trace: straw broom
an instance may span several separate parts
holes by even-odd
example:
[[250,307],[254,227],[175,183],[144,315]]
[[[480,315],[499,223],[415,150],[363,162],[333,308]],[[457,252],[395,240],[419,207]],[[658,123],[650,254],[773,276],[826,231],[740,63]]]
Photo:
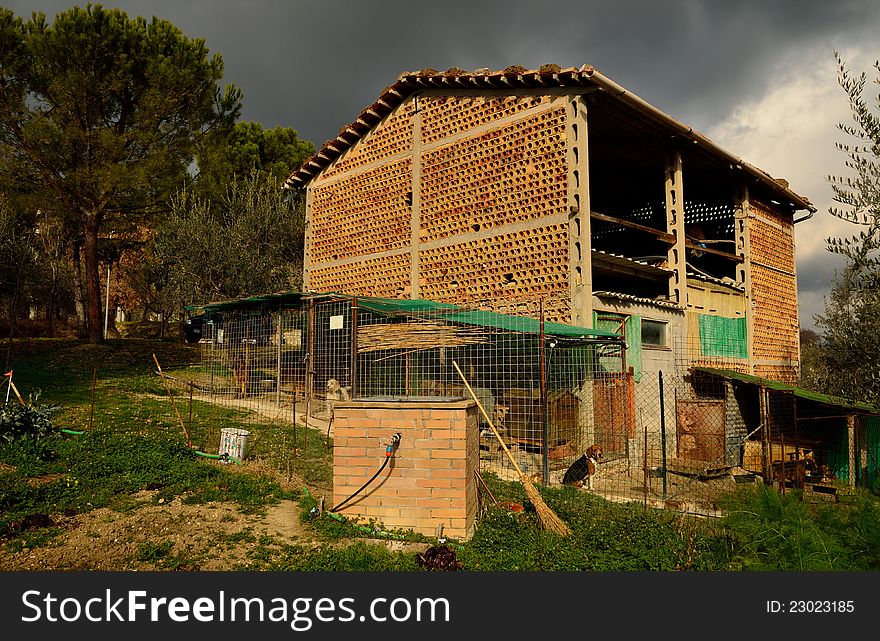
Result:
[[493,433],[498,440],[517,473],[528,498],[535,507],[540,522],[543,528],[563,536],[568,536],[571,532],[566,523],[562,521],[544,501],[535,487],[522,471],[513,457],[487,413],[456,362],[452,361],[453,365]]

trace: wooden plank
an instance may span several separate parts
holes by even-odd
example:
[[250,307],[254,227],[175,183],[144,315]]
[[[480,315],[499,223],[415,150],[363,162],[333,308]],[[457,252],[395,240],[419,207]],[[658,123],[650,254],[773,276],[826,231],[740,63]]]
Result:
[[685,242],[685,246],[686,248],[713,255],[719,256],[738,263],[741,263],[745,260],[740,256],[723,251],[705,247],[689,242]]
[[671,234],[654,228],[630,221],[610,216],[593,211],[590,214],[591,219],[607,222],[654,235],[657,239],[670,245],[675,244],[675,237]]

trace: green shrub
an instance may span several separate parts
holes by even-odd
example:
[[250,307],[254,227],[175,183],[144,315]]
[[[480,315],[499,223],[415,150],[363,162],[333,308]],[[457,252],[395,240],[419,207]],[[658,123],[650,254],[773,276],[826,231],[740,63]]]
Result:
[[367,544],[359,541],[344,547],[324,547],[313,550],[301,548],[290,548],[286,559],[276,562],[272,568],[274,570],[297,571],[348,571],[371,572],[396,571],[419,571],[414,554],[407,554],[400,552],[391,552],[383,546]]
[[52,421],[52,414],[59,409],[58,406],[47,406],[36,403],[38,396],[29,398],[28,404],[8,403],[0,409],[0,443],[7,443],[24,438],[34,441],[48,437],[56,431]]
[[[706,570],[723,568],[727,558],[723,537],[708,524],[672,513],[646,509],[640,504],[613,504],[593,495],[570,488],[540,490],[546,502],[572,529],[571,536],[561,537],[543,530],[534,511],[510,512],[502,508],[491,507],[482,519],[472,539],[460,547],[459,557],[466,570],[539,571],[573,571],[582,570],[603,571]],[[497,488],[501,494],[517,492],[514,488]]]
[[880,505],[876,497],[865,491],[856,491],[848,504],[811,504],[803,502],[800,492],[790,491],[783,496],[771,487],[759,486],[755,488],[742,488],[721,503],[726,513],[722,523],[729,533],[733,550],[732,569],[782,571],[852,571],[880,569]]

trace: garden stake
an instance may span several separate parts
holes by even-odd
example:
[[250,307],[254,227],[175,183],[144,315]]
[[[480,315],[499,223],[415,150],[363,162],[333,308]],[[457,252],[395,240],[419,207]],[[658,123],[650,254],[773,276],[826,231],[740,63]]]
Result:
[[474,473],[479,483],[488,494],[491,499],[496,506],[499,504],[497,500],[481,476],[478,470],[474,470]]
[[178,419],[180,425],[184,433],[188,447],[192,447],[191,439],[185,425],[179,412],[174,398],[169,385],[162,370],[158,360],[155,354],[152,355],[158,369],[158,373],[162,379],[169,397]]
[[14,391],[16,396],[22,406],[26,404],[19,392],[12,379],[13,374],[13,370],[11,370],[3,375],[6,377],[7,389],[6,400],[6,404],[8,404],[10,390]]
[[543,500],[538,491],[522,471],[507,447],[489,416],[456,362],[452,361],[453,366],[461,378],[464,384],[504,451],[517,473],[520,481],[524,488],[527,496],[534,506],[542,527],[563,536],[571,535],[570,529]]

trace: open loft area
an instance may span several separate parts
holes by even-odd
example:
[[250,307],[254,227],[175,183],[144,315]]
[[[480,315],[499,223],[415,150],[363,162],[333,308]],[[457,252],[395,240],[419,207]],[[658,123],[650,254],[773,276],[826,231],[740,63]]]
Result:
[[661,299],[669,296],[668,281],[674,267],[670,260],[670,250],[676,240],[668,222],[668,209],[672,206],[667,181],[674,178],[673,165],[676,152],[681,155],[681,184],[677,186],[684,196],[685,259],[688,276],[742,285],[743,248],[738,243],[737,215],[745,197],[767,203],[784,215],[794,215],[794,206],[780,201],[767,185],[756,180],[748,180],[742,168],[713,154],[703,146],[675,135],[632,107],[598,92],[588,95],[589,180],[593,283],[595,290],[619,291],[647,298]]

